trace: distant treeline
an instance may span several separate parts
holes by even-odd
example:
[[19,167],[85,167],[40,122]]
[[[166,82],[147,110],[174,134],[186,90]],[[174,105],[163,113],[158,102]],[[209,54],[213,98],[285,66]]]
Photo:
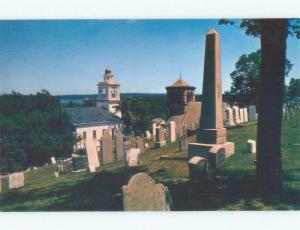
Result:
[[51,96],[45,89],[33,95],[23,95],[18,93],[6,94],[0,96],[0,173],[8,173],[21,170],[31,166],[38,166],[43,164],[49,160],[51,156],[59,157],[71,154],[74,141],[71,128],[67,114],[62,112],[58,97]]

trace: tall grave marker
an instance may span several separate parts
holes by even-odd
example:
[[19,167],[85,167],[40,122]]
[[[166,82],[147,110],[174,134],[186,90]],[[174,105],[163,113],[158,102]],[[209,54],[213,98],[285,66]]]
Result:
[[102,156],[103,164],[105,164],[110,163],[114,161],[113,147],[112,142],[112,136],[107,132],[105,132],[102,138],[101,144],[102,152]]
[[196,156],[207,158],[211,167],[218,167],[219,163],[234,153],[234,143],[226,141],[226,128],[223,127],[222,97],[221,67],[220,58],[220,35],[215,29],[211,29],[206,36],[205,59],[204,67],[203,88],[203,97],[200,123],[200,127],[197,131],[197,142],[188,144],[188,153],[190,159]]

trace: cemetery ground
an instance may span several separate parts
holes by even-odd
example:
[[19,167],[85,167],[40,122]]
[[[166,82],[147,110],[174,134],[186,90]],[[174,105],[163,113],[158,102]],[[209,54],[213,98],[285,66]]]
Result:
[[[0,211],[119,211],[123,210],[122,191],[122,186],[126,184],[132,175],[138,172],[146,172],[158,183],[162,183],[168,187],[173,199],[173,210],[187,211],[192,210],[300,210],[300,147],[299,143],[300,131],[300,113],[298,109],[295,119],[283,120],[282,140],[283,183],[284,187],[283,194],[267,199],[262,198],[261,192],[255,181],[255,155],[247,154],[246,143],[248,139],[256,139],[256,122],[239,127],[228,129],[228,140],[235,142],[236,154],[228,159],[218,170],[209,172],[209,179],[207,183],[197,184],[192,184],[188,178],[187,152],[179,152],[178,143],[167,144],[164,148],[156,149],[151,148],[142,155],[142,166],[135,168],[125,168],[123,161],[102,166],[95,174],[86,172],[66,174],[56,178],[51,166],[45,166],[26,174],[24,188],[0,193]],[[190,137],[190,142],[196,137]]]

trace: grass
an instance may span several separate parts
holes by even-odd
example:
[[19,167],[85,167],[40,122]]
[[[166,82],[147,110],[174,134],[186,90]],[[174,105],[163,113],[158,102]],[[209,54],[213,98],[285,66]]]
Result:
[[[86,172],[74,173],[55,178],[51,166],[46,166],[29,172],[26,176],[26,184],[23,188],[0,193],[0,210],[5,211],[116,211],[123,210],[122,203],[122,186],[126,184],[132,175],[138,172],[147,172],[158,182],[165,184],[169,189],[173,198],[174,204],[173,210],[300,210],[300,145],[293,145],[300,142],[300,127],[299,122],[300,114],[297,110],[296,118],[288,121],[283,121],[282,140],[283,179],[284,191],[281,195],[270,199],[263,199],[255,180],[255,155],[246,154],[246,140],[251,139],[256,139],[256,123],[249,124],[244,126],[228,130],[228,141],[235,142],[236,154],[228,159],[219,169],[209,173],[209,181],[205,184],[196,185],[189,182],[188,176],[187,152],[179,152],[178,143],[169,144],[163,148],[147,150],[142,157],[142,164],[139,168],[130,169],[125,167],[123,161],[103,166],[97,173],[93,174]],[[160,155],[170,155],[169,159],[160,160]],[[190,142],[194,141],[194,137],[190,137]]]

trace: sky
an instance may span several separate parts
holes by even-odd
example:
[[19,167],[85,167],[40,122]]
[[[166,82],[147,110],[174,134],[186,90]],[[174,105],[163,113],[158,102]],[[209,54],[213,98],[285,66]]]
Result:
[[[196,93],[202,93],[205,41],[205,35],[211,28],[215,28],[220,34],[221,42],[221,62],[223,91],[229,90],[231,83],[230,73],[234,70],[236,62],[241,55],[253,52],[260,48],[260,39],[246,36],[243,31],[231,26],[218,25],[218,20],[22,20],[16,21],[0,20],[0,94],[9,93],[13,90],[24,94],[35,93],[42,89],[46,89],[53,95],[82,94],[97,94],[96,84],[103,79],[104,69],[109,66],[112,70],[115,78],[121,85],[121,93],[166,93],[165,87],[170,85],[176,81],[181,73],[183,80],[196,87]],[[287,43],[287,57],[294,65],[289,77],[285,80],[288,84],[291,77],[300,77],[300,41],[290,36]]]

